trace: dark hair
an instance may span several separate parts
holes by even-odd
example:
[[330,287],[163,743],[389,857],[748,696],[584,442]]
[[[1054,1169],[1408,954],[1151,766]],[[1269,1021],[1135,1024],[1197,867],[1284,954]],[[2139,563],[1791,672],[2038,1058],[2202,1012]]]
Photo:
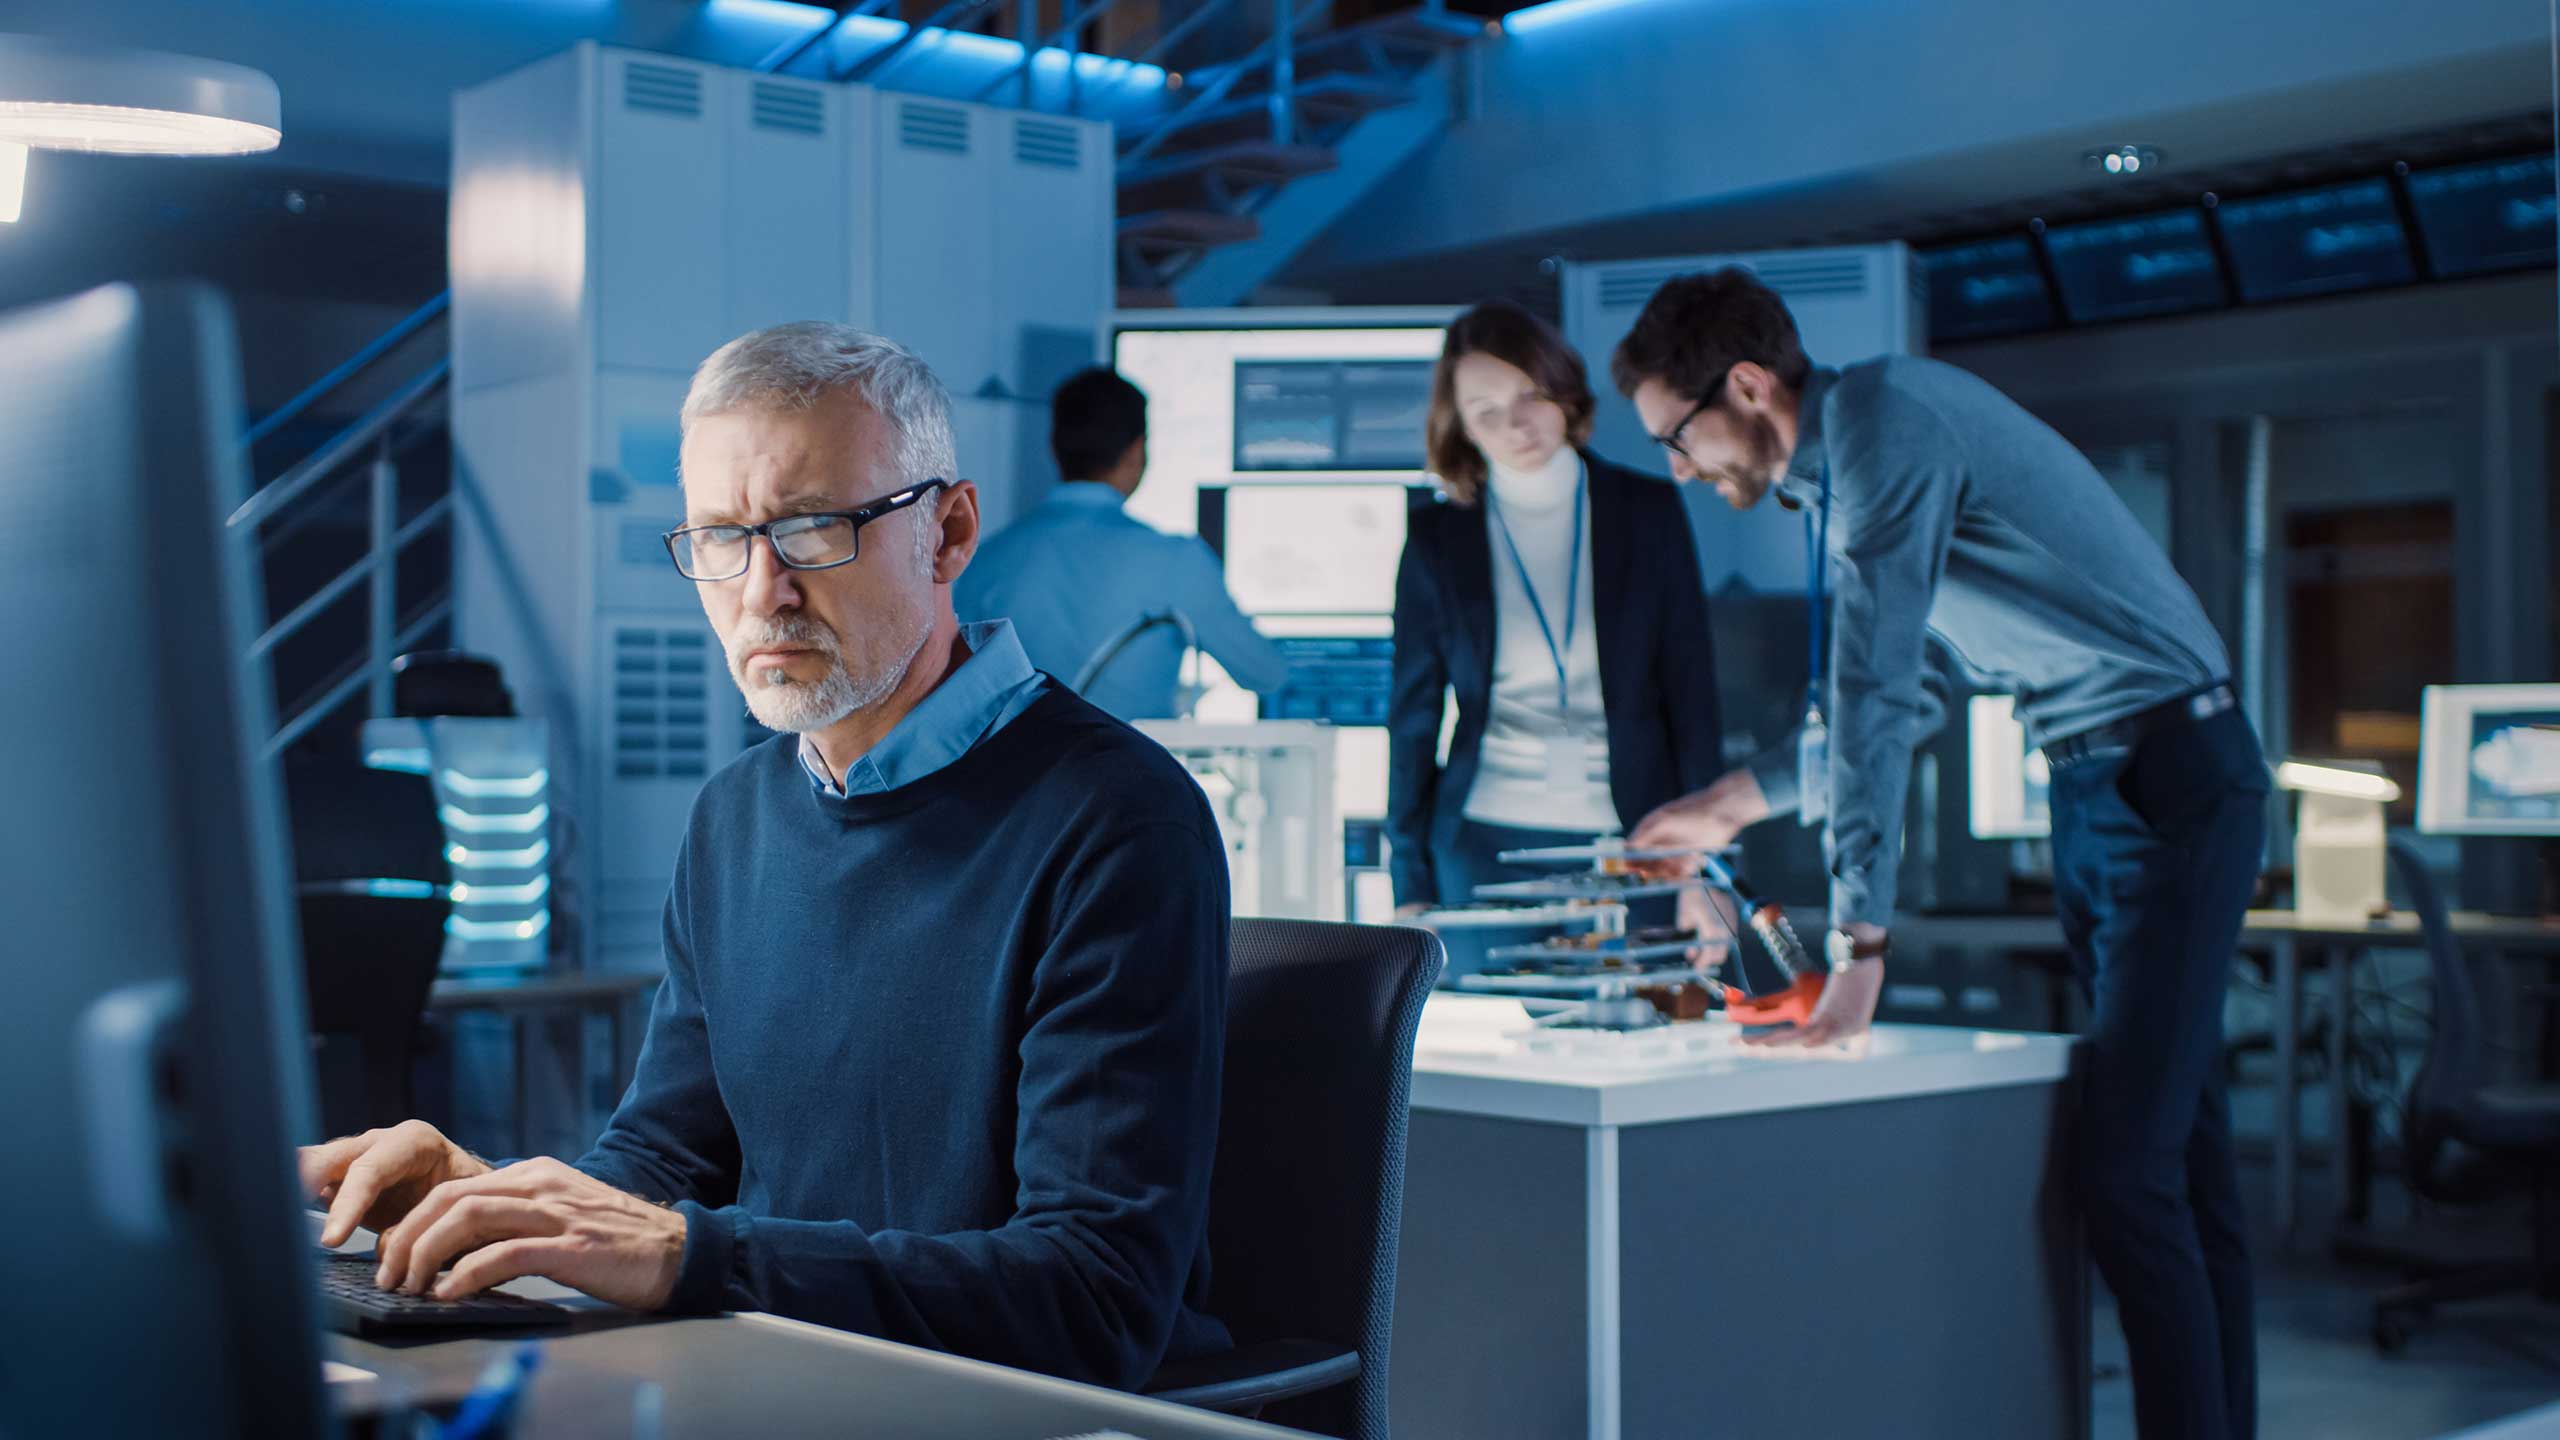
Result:
[[1133,445],[1147,437],[1147,398],[1141,390],[1108,367],[1091,367],[1068,378],[1052,393],[1050,447],[1064,480],[1094,480],[1108,471]]
[[1458,363],[1469,355],[1483,354],[1510,364],[1531,378],[1544,397],[1564,409],[1568,443],[1578,448],[1589,441],[1595,405],[1581,357],[1550,324],[1525,309],[1505,301],[1482,303],[1461,315],[1446,331],[1443,351],[1434,372],[1426,430],[1426,459],[1451,499],[1466,506],[1475,503],[1486,481],[1486,461],[1464,430],[1454,397],[1454,376]]
[[1761,366],[1789,389],[1800,389],[1812,371],[1794,322],[1782,299],[1748,270],[1738,266],[1674,277],[1656,291],[1612,357],[1612,378],[1620,393],[1630,396],[1646,379],[1657,379],[1677,394],[1694,400],[1707,397],[1734,365],[1747,360]]

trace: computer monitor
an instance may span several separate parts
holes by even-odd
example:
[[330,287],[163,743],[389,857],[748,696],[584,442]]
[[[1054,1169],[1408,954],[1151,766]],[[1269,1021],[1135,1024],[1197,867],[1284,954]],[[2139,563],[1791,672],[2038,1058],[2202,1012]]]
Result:
[[1413,488],[1396,481],[1358,483],[1275,481],[1239,482],[1222,487],[1223,509],[1217,540],[1230,593],[1243,613],[1256,617],[1291,615],[1368,616],[1391,614]]
[[0,659],[9,678],[0,695],[0,907],[12,932],[0,1026],[0,1093],[10,1097],[0,1219],[0,1432],[13,1436],[166,1434],[305,1437],[325,1433],[309,1230],[298,1201],[290,1141],[305,1137],[310,1095],[278,778],[259,750],[271,724],[263,677],[243,664],[259,608],[253,559],[223,524],[245,493],[237,439],[242,393],[229,314],[208,291],[111,286],[0,317]]
[[1190,533],[1195,523],[1198,490],[1252,474],[1421,477],[1429,376],[1456,310],[1332,308],[1207,311],[1132,311],[1119,318],[1112,363],[1149,397],[1149,464],[1128,513],[1169,533]]
[[2430,686],[2423,691],[2418,799],[2419,829],[2426,834],[2560,836],[2560,684],[2516,685]]
[[2025,729],[2015,716],[2012,695],[1975,695],[1969,701],[1970,830],[1980,840],[2041,839],[2051,834],[2050,769],[2041,750],[2028,748]]

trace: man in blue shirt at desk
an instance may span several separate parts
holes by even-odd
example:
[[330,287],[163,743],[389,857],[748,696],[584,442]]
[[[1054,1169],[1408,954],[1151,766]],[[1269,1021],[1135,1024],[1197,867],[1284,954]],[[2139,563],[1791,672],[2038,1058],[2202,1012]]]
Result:
[[305,1150],[303,1183],[331,1206],[321,1243],[340,1244],[360,1222],[381,1232],[379,1284],[453,1298],[535,1274],[642,1311],[759,1310],[1113,1387],[1138,1388],[1163,1362],[1223,1351],[1227,1332],[1206,1313],[1206,1219],[1222,1067],[1229,922],[1224,850],[1199,788],[1163,750],[1034,671],[1007,624],[959,625],[948,595],[978,541],[975,487],[956,477],[946,392],[925,365],[891,342],[842,326],[812,322],[753,333],[720,349],[698,371],[682,412],[686,525],[666,538],[675,567],[694,583],[753,712],[778,734],[705,785],[679,850],[663,928],[666,967],[633,1083],[589,1155],[492,1167],[417,1120]]
[[1124,512],[1148,465],[1146,397],[1136,386],[1108,368],[1094,368],[1067,379],[1053,395],[1051,443],[1062,481],[1040,507],[988,541],[957,588],[956,605],[963,620],[1011,619],[1033,664],[1070,685],[1099,665],[1080,693],[1122,720],[1176,717],[1182,710],[1176,691],[1184,650],[1195,643],[1245,689],[1268,695],[1283,687],[1289,671],[1285,656],[1253,627],[1229,596],[1217,557],[1196,537],[1165,535]]
[[2120,1306],[2143,1436],[2241,1440],[2255,1433],[2256,1393],[2250,1270],[2223,1078],[2222,1010],[2238,934],[2258,872],[2268,777],[2254,734],[2236,706],[2225,648],[2192,592],[2091,464],[2059,435],[1976,377],[1941,362],[1893,356],[1834,371],[1810,364],[1783,301],[1739,268],[1672,279],[1650,301],[1616,354],[1613,373],[1682,480],[1705,479],[1738,509],[1775,494],[1806,515],[1816,542],[1808,628],[1822,636],[1827,576],[1830,645],[1814,648],[1807,723],[1779,747],[1641,822],[1634,843],[1723,847],[1743,827],[1794,809],[1828,822],[1832,974],[1809,1021],[1769,1042],[1819,1044],[1865,1030],[1881,988],[1913,751],[1928,726],[1923,648],[1932,636],[1993,688],[2014,692],[2029,738],[2051,761],[2054,886],[2063,929],[2092,1004],[2079,1140],[2090,1247]]

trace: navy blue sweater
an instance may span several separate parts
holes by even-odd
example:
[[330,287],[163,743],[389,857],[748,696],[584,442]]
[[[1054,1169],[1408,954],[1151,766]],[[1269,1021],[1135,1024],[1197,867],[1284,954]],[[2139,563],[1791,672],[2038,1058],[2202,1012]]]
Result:
[[1207,1289],[1206,1218],[1219,1098],[1228,958],[1228,889],[1222,844],[1197,785],[1159,746],[1058,687],[944,769],[886,793],[846,798],[817,790],[785,735],[756,748],[713,778],[695,804],[663,924],[667,966],[633,1084],[582,1169],[612,1185],[680,1208],[689,1230],[672,1310],[753,1309],[1124,1389],[1142,1385],[1162,1361],[1225,1349],[1226,1331],[1199,1308]]

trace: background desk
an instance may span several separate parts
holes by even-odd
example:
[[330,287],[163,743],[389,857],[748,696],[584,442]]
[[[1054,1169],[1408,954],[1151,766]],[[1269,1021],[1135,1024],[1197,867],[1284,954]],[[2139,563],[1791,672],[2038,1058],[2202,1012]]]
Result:
[[[2366,924],[2308,923],[2289,911],[2251,911],[2243,928],[2243,948],[2268,948],[2272,961],[2275,1058],[2274,1158],[2275,1218],[2281,1234],[2291,1234],[2299,1215],[2300,1122],[2298,1065],[2301,977],[2305,955],[2324,962],[2330,972],[2333,1013],[2327,1036],[2330,1083],[2330,1164],[2337,1206],[2343,1215],[2352,1193],[2348,1086],[2342,1081],[2347,1072],[2350,1023],[2340,1023],[2354,1012],[2354,955],[2367,948],[2424,948],[2414,915],[2396,914]],[[2482,954],[2545,959],[2560,955],[2560,924],[2546,919],[2502,917],[2458,911],[2451,917],[2455,938],[2466,957]]]
[[[635,1000],[653,993],[663,977],[659,972],[573,971],[514,978],[475,977],[438,979],[431,988],[427,1008],[431,1015],[478,1011],[500,1013],[510,1020],[514,1051],[513,1112],[514,1142],[510,1153],[519,1157],[535,1153],[531,1135],[535,1065],[526,1021],[537,1016],[602,1014],[607,1018],[611,1071],[617,1088],[629,1080],[636,1061],[626,1017]],[[574,1086],[574,1102],[582,1112],[588,1103],[583,1082]],[[580,1067],[571,1064],[567,1072],[576,1076]],[[580,1047],[571,1045],[568,1054],[577,1056]]]
[[[2299,1060],[2303,971],[2326,965],[2335,1014],[2353,1013],[2353,956],[2367,948],[2424,948],[2414,915],[2396,914],[2366,924],[2305,921],[2291,911],[2252,910],[2245,917],[2238,948],[2270,956],[2274,1088],[2272,1130],[2275,1220],[2280,1234],[2292,1234],[2300,1217],[2301,1134]],[[2062,952],[2065,948],[2059,921],[2053,916],[1904,916],[1898,916],[1891,931],[1898,949],[1919,949],[1936,946],[2022,952]],[[2466,954],[2547,960],[2560,956],[2560,922],[2457,911],[2452,918],[2456,939]],[[2338,1205],[2345,1208],[2353,1190],[2348,1134],[2348,1086],[2333,1083],[2330,1087],[2330,1165]],[[2331,1024],[2326,1035],[2329,1075],[2346,1074],[2349,1026]],[[1818,911],[1795,921],[1806,934],[1828,922]]]
[[[1459,1051],[1450,996],[1434,996],[1417,1055],[1390,1375],[1392,1433],[1401,1440],[1473,1437],[1958,1434],[2052,1439],[2086,1433],[2088,1367],[2086,1268],[2068,1182],[2069,1038],[1882,1026],[1864,1059],[1744,1056],[1734,1044],[1702,1060],[1649,1071]],[[1825,1374],[1855,1377],[1839,1391],[1808,1383]]]
[[[531,1382],[515,1433],[526,1440],[634,1440],[634,1393],[646,1381],[663,1388],[663,1426],[650,1440],[869,1440],[1045,1440],[1115,1429],[1146,1440],[1284,1440],[1304,1434],[786,1320],[757,1315],[655,1321],[555,1335],[544,1341],[544,1363]],[[328,1356],[382,1376],[345,1393],[342,1404],[400,1392],[422,1403],[443,1403],[465,1394],[479,1371],[514,1339],[379,1343],[332,1335]],[[538,1280],[508,1287],[546,1296],[567,1293]]]

